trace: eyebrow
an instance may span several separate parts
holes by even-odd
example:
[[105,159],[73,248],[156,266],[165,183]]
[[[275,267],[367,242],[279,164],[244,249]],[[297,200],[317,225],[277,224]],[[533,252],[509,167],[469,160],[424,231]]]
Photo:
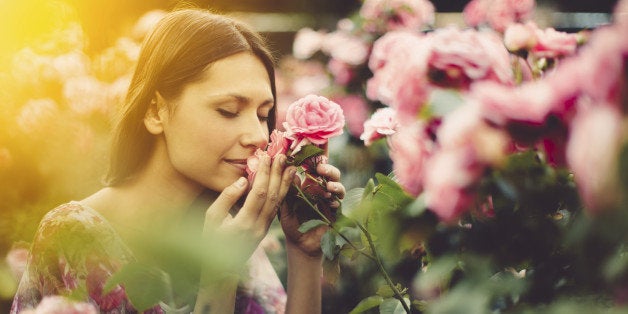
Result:
[[[243,104],[251,103],[251,99],[247,97],[237,94],[233,94],[232,93],[224,95],[235,99],[238,103]],[[270,98],[265,100],[257,107],[261,107],[268,106],[269,104],[274,107],[274,99]]]

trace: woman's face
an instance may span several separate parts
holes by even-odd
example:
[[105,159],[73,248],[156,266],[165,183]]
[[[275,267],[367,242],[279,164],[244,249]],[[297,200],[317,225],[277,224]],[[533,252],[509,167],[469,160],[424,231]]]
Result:
[[268,74],[262,62],[253,53],[243,52],[222,59],[214,63],[204,70],[202,78],[184,87],[181,95],[176,99],[168,100],[174,108],[160,113],[166,116],[163,120],[163,131],[168,156],[176,174],[212,190],[219,192],[242,176],[246,176],[245,170],[246,160],[258,148],[263,148],[268,144],[269,132],[268,117],[273,105],[273,98]]

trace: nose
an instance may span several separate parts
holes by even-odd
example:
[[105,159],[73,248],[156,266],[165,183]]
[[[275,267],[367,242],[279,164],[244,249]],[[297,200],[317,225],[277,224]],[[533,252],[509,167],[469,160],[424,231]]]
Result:
[[241,144],[246,147],[253,147],[263,149],[266,147],[269,141],[269,133],[267,124],[260,122],[259,118],[255,114],[254,119],[247,119],[248,121],[242,125]]

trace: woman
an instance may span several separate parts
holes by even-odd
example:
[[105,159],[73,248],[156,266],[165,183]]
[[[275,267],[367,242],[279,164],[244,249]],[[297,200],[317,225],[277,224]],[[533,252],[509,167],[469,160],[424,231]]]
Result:
[[[275,121],[276,97],[272,57],[260,36],[236,21],[198,9],[184,9],[167,14],[145,40],[120,119],[115,130],[106,187],[83,200],[62,205],[47,214],[42,221],[31,248],[31,256],[14,301],[12,313],[36,306],[44,296],[69,293],[80,296],[105,313],[127,313],[135,311],[120,285],[105,294],[103,285],[120,267],[136,259],[134,247],[128,247],[133,235],[164,227],[164,222],[179,222],[194,208],[202,207],[204,212],[203,235],[207,238],[219,237],[242,248],[243,260],[224,276],[208,275],[207,269],[201,269],[194,287],[198,287],[187,310],[197,313],[270,312],[319,313],[321,304],[320,279],[322,274],[320,240],[325,229],[319,228],[303,234],[297,231],[299,224],[292,211],[280,210],[280,221],[285,234],[288,272],[287,301],[276,274],[268,275],[271,266],[262,250],[256,249],[266,234],[295,177],[295,167],[286,165],[286,157],[262,158],[254,181],[249,184],[245,178],[246,159],[258,148],[265,148]],[[329,179],[327,189],[342,199],[344,193],[338,169],[322,163],[316,170]],[[247,260],[253,284],[237,275]],[[148,312],[162,312],[166,306],[161,304]],[[330,201],[330,207],[338,207],[339,203]]]

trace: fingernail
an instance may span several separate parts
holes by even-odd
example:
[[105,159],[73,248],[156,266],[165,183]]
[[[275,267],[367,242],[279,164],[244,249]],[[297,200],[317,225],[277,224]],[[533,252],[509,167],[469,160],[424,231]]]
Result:
[[294,176],[296,173],[296,168],[292,168],[289,170],[289,174],[290,176]]
[[324,196],[326,197],[324,198],[331,198],[332,194],[333,193],[327,192],[326,192]]
[[243,177],[240,177],[236,182],[236,186],[238,187],[242,187],[246,186],[247,182],[247,179]]
[[278,157],[279,159],[280,165],[284,165],[286,161],[286,157],[283,155],[279,155]]

